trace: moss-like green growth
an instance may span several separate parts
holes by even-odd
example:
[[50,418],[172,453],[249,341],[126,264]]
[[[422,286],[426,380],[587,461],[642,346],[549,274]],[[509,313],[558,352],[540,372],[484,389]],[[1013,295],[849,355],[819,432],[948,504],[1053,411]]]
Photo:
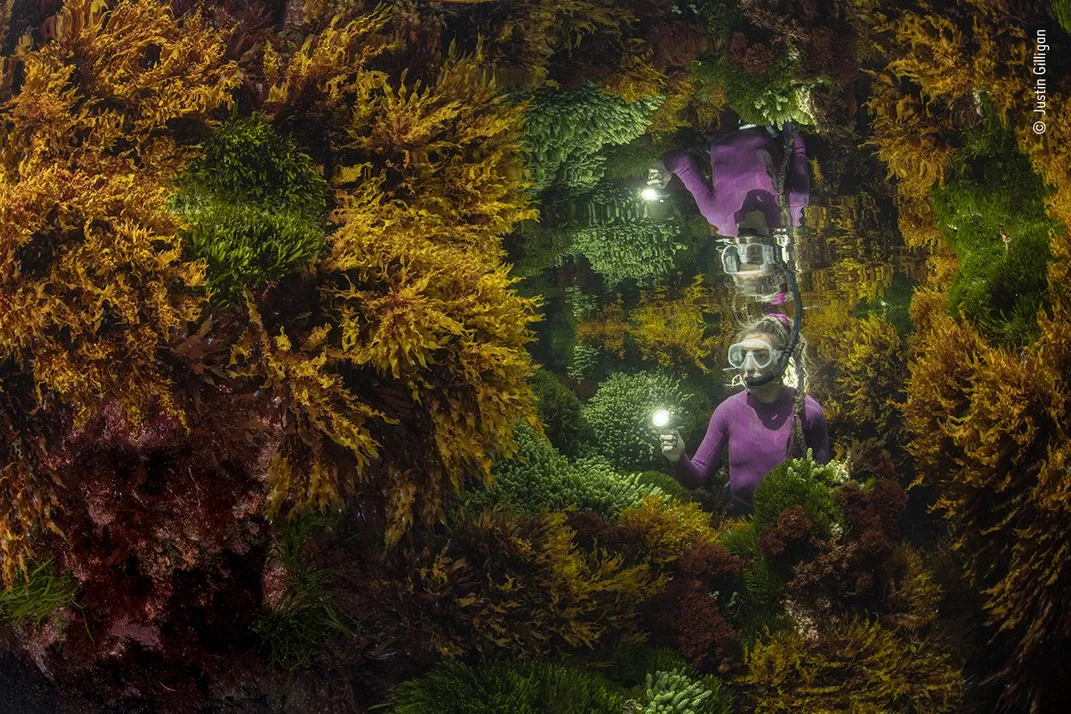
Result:
[[327,247],[324,229],[291,212],[274,213],[250,204],[231,204],[213,199],[200,203],[195,211],[186,213],[188,217],[195,217],[196,221],[185,234],[186,246],[193,256],[205,260],[210,266],[205,280],[214,291],[216,300],[233,301],[239,299],[242,288],[254,289],[286,275],[299,266],[313,262]]
[[843,466],[834,461],[823,466],[809,458],[788,460],[774,469],[765,477],[754,495],[754,512],[753,521],[757,534],[766,528],[775,527],[782,512],[790,506],[801,505],[807,517],[813,524],[817,535],[828,537],[832,524],[841,522],[843,518],[836,504],[832,489],[835,484],[844,480],[846,475]]
[[297,150],[293,143],[275,133],[271,126],[252,117],[227,123],[206,142],[204,155],[194,162],[178,181],[179,193],[172,198],[171,207],[192,224],[184,235],[187,257],[207,261],[206,281],[219,303],[240,301],[243,289],[254,290],[316,260],[328,249],[325,223],[328,213],[328,189],[326,181],[315,172],[310,158]]
[[460,508],[473,514],[492,504],[504,504],[521,513],[535,514],[544,509],[559,511],[577,509],[596,512],[608,520],[616,520],[622,510],[640,503],[646,495],[662,493],[657,487],[643,483],[637,474],[621,474],[607,461],[597,456],[590,456],[571,463],[544,437],[536,433],[526,423],[520,423],[515,431],[518,451],[510,459],[498,458],[492,466],[494,482],[490,488],[473,488],[456,504],[455,514]]
[[677,651],[668,647],[655,647],[645,643],[616,643],[601,647],[593,656],[591,665],[601,667],[606,678],[623,687],[631,687],[644,684],[646,675],[651,672],[673,670],[687,666],[687,660]]
[[1045,213],[1044,199],[1049,192],[1026,156],[1020,153],[1013,130],[1002,127],[994,111],[987,112],[982,128],[967,135],[965,145],[950,160],[944,186],[934,189],[931,201],[943,235],[960,259],[960,266],[949,290],[949,307],[954,315],[960,311],[991,340],[1009,348],[1031,343],[1038,337],[1037,311],[1048,304],[1046,267],[1050,259],[1050,231],[1065,229]]
[[310,511],[284,524],[274,549],[274,554],[282,566],[283,591],[277,602],[257,622],[254,629],[261,638],[273,666],[293,671],[306,664],[331,634],[347,634],[352,632],[340,615],[329,593],[333,572],[310,563],[303,555],[304,544],[315,531],[329,525],[331,520],[320,512]]
[[392,690],[390,704],[393,714],[567,714],[620,714],[623,701],[622,692],[596,673],[569,664],[522,661],[493,661],[473,667],[445,659],[425,677],[401,683]]
[[576,456],[580,445],[583,440],[586,426],[581,414],[582,405],[578,397],[569,389],[562,384],[554,374],[544,369],[538,369],[530,379],[535,397],[536,412],[543,424],[546,435],[552,444],[567,456]]
[[[486,661],[474,666],[450,660],[442,661],[424,677],[403,682],[392,689],[389,701],[372,709],[388,709],[395,714],[581,714],[621,714],[626,711],[641,714],[729,714],[732,710],[732,693],[720,678],[708,675],[699,675],[682,663],[681,658],[670,650],[647,650],[657,656],[637,659],[634,663],[642,666],[680,663],[671,669],[644,669],[631,673],[625,681],[571,663],[509,660]],[[635,677],[641,686],[624,688]]]
[[1071,2],[1068,0],[1047,0],[1046,4],[1050,13],[1065,33],[1071,36]]
[[584,406],[583,413],[595,437],[589,446],[592,453],[602,456],[617,468],[623,470],[656,468],[665,462],[660,452],[657,432],[650,421],[652,416],[658,409],[666,409],[684,421],[689,418],[693,396],[685,391],[677,379],[663,373],[616,373],[600,384],[598,390]]
[[78,591],[77,581],[69,574],[56,575],[51,560],[45,560],[20,574],[11,589],[0,590],[0,616],[10,627],[17,627],[31,621],[39,627],[51,614],[59,609],[73,604]]

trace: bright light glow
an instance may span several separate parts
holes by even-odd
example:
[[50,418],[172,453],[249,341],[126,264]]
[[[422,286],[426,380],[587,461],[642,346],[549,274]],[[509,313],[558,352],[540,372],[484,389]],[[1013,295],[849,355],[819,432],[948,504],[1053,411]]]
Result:
[[659,409],[653,414],[652,421],[654,426],[659,428],[667,426],[670,420],[670,413],[664,409]]
[[653,201],[659,199],[659,193],[657,189],[648,187],[642,190],[641,196],[644,200]]

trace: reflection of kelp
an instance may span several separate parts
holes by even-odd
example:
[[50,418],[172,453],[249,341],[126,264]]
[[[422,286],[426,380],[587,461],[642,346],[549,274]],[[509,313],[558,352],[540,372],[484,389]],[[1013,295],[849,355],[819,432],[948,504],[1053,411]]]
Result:
[[1063,229],[1060,223],[1045,215],[1043,200],[1048,192],[1027,158],[1018,151],[1014,134],[1002,128],[990,113],[983,131],[971,132],[949,166],[949,178],[944,187],[933,191],[931,201],[945,240],[959,256],[959,268],[949,290],[949,308],[955,315],[959,311],[989,339],[1004,345],[1027,345],[1037,337],[1036,313],[1045,302],[1046,290],[1044,267],[1049,261],[1049,232]]
[[519,274],[528,276],[535,275],[547,268],[560,265],[567,255],[582,256],[611,289],[628,280],[634,280],[645,287],[651,285],[671,272],[675,264],[675,255],[685,248],[682,242],[682,222],[672,209],[659,202],[644,201],[627,188],[604,182],[587,194],[553,208],[560,217],[556,225],[545,226],[530,223],[523,225],[520,234],[525,250],[519,261]]
[[838,300],[845,301],[850,305],[854,305],[860,300],[881,295],[891,284],[893,268],[889,263],[864,263],[852,258],[845,258],[833,266],[813,271],[810,277],[810,287],[814,294],[809,300],[805,298],[805,304],[822,306]]
[[588,83],[577,89],[561,92],[540,92],[529,98],[522,94],[520,98],[528,101],[523,139],[526,150],[526,165],[531,175],[532,191],[538,193],[552,187],[569,192],[581,192],[592,189],[603,176],[605,160],[598,152],[606,145],[625,144],[645,132],[652,112],[661,103],[662,98],[644,98],[629,103]]

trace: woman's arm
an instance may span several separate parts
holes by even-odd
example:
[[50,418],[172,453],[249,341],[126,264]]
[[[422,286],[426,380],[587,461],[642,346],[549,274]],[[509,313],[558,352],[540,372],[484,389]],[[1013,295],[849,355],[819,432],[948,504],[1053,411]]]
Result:
[[701,172],[694,157],[685,152],[672,152],[665,155],[662,160],[668,171],[678,176],[694,199],[700,212],[708,222],[713,223],[714,219],[715,191],[709,184]]
[[673,475],[687,488],[697,488],[702,486],[719,463],[728,441],[727,403],[723,402],[713,413],[705,437],[691,458],[685,453],[673,467]]
[[809,203],[809,188],[810,188],[806,150],[802,136],[794,124],[790,123],[785,126],[784,132],[789,132],[794,136],[785,187],[785,191],[793,226],[798,227],[802,222],[803,208]]

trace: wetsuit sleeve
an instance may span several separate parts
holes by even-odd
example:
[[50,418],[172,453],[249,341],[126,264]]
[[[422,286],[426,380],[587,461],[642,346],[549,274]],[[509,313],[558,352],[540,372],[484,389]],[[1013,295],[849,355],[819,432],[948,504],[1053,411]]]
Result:
[[728,441],[728,404],[724,402],[714,412],[704,438],[691,458],[685,453],[673,467],[673,473],[680,483],[689,488],[698,488],[704,484],[719,463]]
[[785,131],[790,131],[795,135],[786,180],[786,192],[793,227],[797,227],[801,224],[804,207],[808,204],[810,187],[806,149],[802,136],[794,124],[786,127]]
[[685,152],[671,152],[661,158],[667,170],[679,177],[682,182],[694,199],[700,212],[708,222],[714,223],[715,191],[708,182],[700,170],[694,157]]
[[828,463],[830,456],[830,448],[826,421],[824,412],[818,403],[808,397],[805,406],[804,430],[807,444],[813,451],[813,456],[816,462],[823,464]]

